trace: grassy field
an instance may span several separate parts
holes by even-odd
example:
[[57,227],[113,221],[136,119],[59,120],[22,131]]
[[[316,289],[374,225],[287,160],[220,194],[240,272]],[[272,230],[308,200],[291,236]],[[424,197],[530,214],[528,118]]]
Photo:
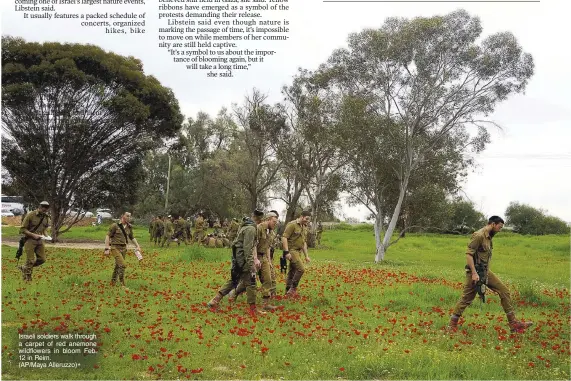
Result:
[[[108,286],[114,263],[97,250],[75,250],[49,249],[47,263],[35,272],[33,284],[25,287],[15,266],[15,248],[2,246],[2,379],[511,379],[570,379],[570,249],[568,236],[525,237],[501,233],[496,237],[492,269],[511,289],[519,318],[532,319],[536,323],[525,334],[510,334],[497,295],[488,294],[486,305],[477,300],[466,311],[462,328],[456,335],[442,331],[461,292],[467,237],[428,235],[409,235],[391,248],[383,264],[373,264],[374,238],[371,231],[325,231],[322,249],[310,251],[312,262],[308,265],[299,290],[302,297],[297,300],[275,300],[280,310],[254,319],[247,316],[245,295],[233,307],[224,299],[218,312],[207,310],[206,303],[230,274],[229,250],[192,247],[151,248],[144,228],[136,231],[146,251],[140,263],[130,251],[126,279],[129,290]],[[95,363],[81,369],[23,369],[18,367],[18,332],[96,332],[100,347]],[[81,235],[101,240],[107,228],[87,228]],[[283,276],[279,274],[278,292],[284,292]]]

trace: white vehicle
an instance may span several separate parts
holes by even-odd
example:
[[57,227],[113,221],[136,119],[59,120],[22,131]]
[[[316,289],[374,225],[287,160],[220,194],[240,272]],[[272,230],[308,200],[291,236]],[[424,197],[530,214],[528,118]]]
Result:
[[24,210],[23,197],[21,196],[13,196],[1,195],[1,212],[2,216],[15,216],[24,214]]
[[[84,215],[85,218],[90,218],[94,216],[95,215],[91,212],[87,211],[79,211],[80,216],[81,215]],[[78,211],[76,210],[71,210],[66,214],[75,217],[78,213]]]
[[102,219],[111,219],[112,217],[111,210],[109,209],[97,209],[96,214],[97,216],[101,216]]

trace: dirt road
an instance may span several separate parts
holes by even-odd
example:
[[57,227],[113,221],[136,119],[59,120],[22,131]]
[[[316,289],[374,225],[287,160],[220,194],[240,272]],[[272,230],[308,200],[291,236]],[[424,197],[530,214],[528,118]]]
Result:
[[[46,247],[62,248],[83,249],[100,249],[102,250],[106,247],[104,242],[97,243],[99,242],[83,242],[61,243],[56,243],[56,244],[45,242]],[[18,241],[2,239],[2,244],[7,245],[13,247],[18,247],[19,244]]]

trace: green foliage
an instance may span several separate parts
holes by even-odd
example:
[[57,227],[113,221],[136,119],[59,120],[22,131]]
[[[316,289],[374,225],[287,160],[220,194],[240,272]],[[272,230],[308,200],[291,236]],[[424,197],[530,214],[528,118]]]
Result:
[[156,78],[144,74],[141,62],[133,57],[123,57],[92,45],[27,42],[20,38],[2,37],[2,160],[12,182],[28,200],[50,200],[54,238],[57,238],[69,209],[89,209],[100,206],[117,207],[129,207],[134,204],[137,186],[142,179],[141,162],[145,151],[161,144],[162,138],[174,136],[181,126],[182,118],[178,103],[171,90],[162,86]]
[[[376,247],[369,231],[326,231],[323,235],[324,246],[331,249],[310,250],[311,260],[298,287],[301,298],[295,300],[278,298],[272,301],[281,310],[251,319],[247,314],[248,305],[244,294],[233,305],[223,298],[219,311],[213,312],[204,305],[230,277],[229,250],[182,247],[153,248],[145,240],[145,232],[135,232],[144,249],[144,259],[138,262],[130,248],[127,254],[126,282],[129,290],[108,285],[115,261],[103,257],[101,250],[75,250],[51,248],[47,263],[35,270],[33,283],[22,288],[18,272],[13,268],[15,248],[2,246],[2,379],[178,379],[185,378],[215,380],[380,379],[426,379],[569,380],[569,236],[525,236],[500,233],[495,237],[493,270],[509,288],[515,303],[518,318],[534,320],[534,326],[526,334],[510,336],[498,295],[489,292],[486,305],[476,301],[463,314],[462,331],[455,335],[446,334],[443,329],[461,292],[467,237],[411,234],[393,249],[392,259],[377,266],[369,260]],[[98,366],[79,369],[18,368],[18,333],[75,331],[81,327],[83,333],[95,333],[100,344],[96,361]],[[283,295],[285,277],[277,272],[277,295]]]
[[565,234],[569,232],[570,226],[564,221],[556,217],[546,215],[546,212],[542,210],[534,208],[529,205],[516,202],[511,202],[507,208],[505,213],[506,217],[506,225],[512,226],[515,231],[521,234],[541,235],[556,234]]

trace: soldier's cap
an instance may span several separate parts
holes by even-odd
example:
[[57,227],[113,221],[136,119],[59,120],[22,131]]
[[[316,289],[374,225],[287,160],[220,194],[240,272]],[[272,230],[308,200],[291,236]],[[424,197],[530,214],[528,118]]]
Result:
[[279,217],[277,213],[273,211],[271,211],[266,214],[266,218],[275,217]]
[[47,201],[43,201],[38,205],[43,206],[49,206],[49,203]]
[[253,215],[259,217],[265,216],[264,215],[264,213],[262,209],[258,208],[257,208],[253,211]]
[[173,216],[171,215],[166,216],[169,218],[170,218]]
[[304,217],[308,216],[310,217],[312,216],[311,211],[306,210],[304,211],[303,211],[301,215]]

